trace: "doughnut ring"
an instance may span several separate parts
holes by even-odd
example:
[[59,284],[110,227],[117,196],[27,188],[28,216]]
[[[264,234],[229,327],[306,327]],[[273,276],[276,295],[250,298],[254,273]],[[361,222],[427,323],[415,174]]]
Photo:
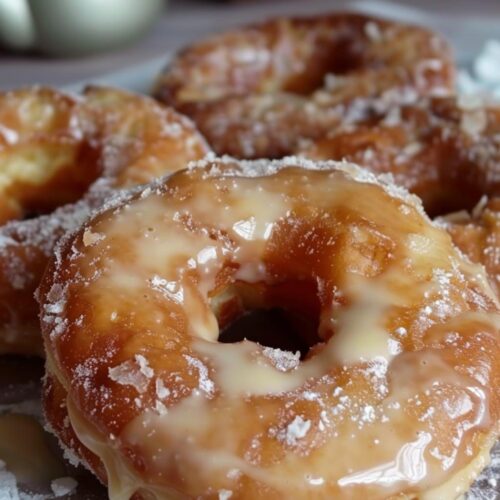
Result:
[[217,35],[190,46],[178,54],[158,78],[154,91],[157,98],[190,116],[218,154],[230,154],[240,158],[281,157],[292,152],[301,138],[317,138],[346,120],[349,115],[362,115],[368,98],[379,98],[379,103],[404,101],[432,93],[448,93],[453,89],[454,65],[449,45],[436,34],[422,28],[356,14],[335,14],[314,17],[280,18]]
[[188,161],[203,157],[209,148],[189,120],[147,98],[110,88],[90,87],[81,98],[45,88],[31,88],[0,94],[0,214],[0,353],[43,354],[38,317],[38,306],[33,295],[57,241],[65,232],[77,228],[95,207],[99,207],[114,190],[147,182],[160,175],[184,167]]
[[[202,160],[99,211],[59,247],[40,284],[41,325],[47,354],[45,410],[49,422],[64,444],[108,484],[111,498],[318,498],[452,498],[464,492],[488,461],[488,452],[500,433],[500,345],[499,340],[500,306],[481,266],[469,263],[454,246],[448,233],[428,220],[417,197],[390,182],[352,164],[288,158],[278,161],[240,162],[229,158]],[[279,307],[297,319],[309,351],[297,354],[250,341],[222,343],[218,334],[246,310]]]

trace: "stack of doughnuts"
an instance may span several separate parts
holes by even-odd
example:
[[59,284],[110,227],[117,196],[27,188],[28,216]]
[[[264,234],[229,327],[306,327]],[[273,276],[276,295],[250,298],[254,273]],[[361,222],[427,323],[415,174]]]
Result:
[[[460,498],[488,464],[490,451],[500,436],[500,106],[454,96],[455,65],[449,46],[440,36],[425,29],[355,14],[331,14],[313,18],[280,18],[214,36],[182,50],[159,76],[153,91],[157,101],[110,88],[90,88],[78,99],[47,89],[31,89],[0,95],[0,161],[6,165],[0,220],[0,350],[46,355],[43,395],[47,424],[68,454],[88,468],[106,485],[111,499],[245,499]],[[223,336],[252,311],[279,310],[286,322],[278,336],[258,333]]]

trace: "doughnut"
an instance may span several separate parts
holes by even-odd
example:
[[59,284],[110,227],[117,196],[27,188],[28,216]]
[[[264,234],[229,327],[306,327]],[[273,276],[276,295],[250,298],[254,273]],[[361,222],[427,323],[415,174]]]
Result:
[[441,217],[437,220],[450,234],[455,244],[474,262],[481,263],[485,266],[490,282],[500,298],[500,196],[488,200],[485,196],[471,213],[464,210]]
[[[346,162],[317,162],[291,157],[280,160],[241,161],[208,157],[103,208],[60,245],[43,278],[39,290],[42,330],[47,356],[47,377],[44,393],[46,418],[65,446],[108,485],[110,498],[280,499],[285,498],[454,498],[464,492],[489,460],[489,451],[500,433],[500,345],[499,340],[500,306],[482,267],[465,259],[452,243],[450,235],[427,217],[418,198],[384,178]],[[288,314],[307,348],[297,352],[246,339],[221,340],[225,331],[248,311],[278,308]]]
[[59,206],[79,199],[89,186],[99,175],[90,151],[83,151],[83,144],[71,128],[77,117],[79,107],[76,99],[70,96],[49,88],[36,87],[17,90],[0,94],[0,224],[4,224],[10,220],[20,219],[36,214],[50,212]]
[[377,173],[391,173],[395,181],[420,197],[427,212],[433,216],[464,209],[471,210],[485,194],[491,197],[500,196],[500,106],[486,105],[474,99],[451,97],[439,97],[421,100],[416,103],[392,107],[381,113],[372,112],[372,116],[357,123],[351,123],[337,129],[317,140],[303,142],[294,152],[308,158],[318,160],[332,159],[353,161]]
[[292,153],[300,138],[316,138],[345,120],[347,115],[362,114],[366,103],[377,97],[380,103],[407,101],[421,95],[451,92],[454,80],[454,63],[449,46],[439,35],[422,28],[352,13],[334,13],[315,17],[279,18],[216,35],[192,45],[180,52],[158,77],[154,90],[155,97],[192,117],[217,154],[230,154],[239,158],[276,158]]
[[116,190],[147,182],[160,175],[184,167],[188,161],[203,157],[208,150],[206,143],[187,119],[148,98],[105,87],[89,87],[81,97],[68,95],[56,90],[35,87],[0,94],[0,219],[3,223],[0,227],[0,353],[43,354],[38,315],[38,306],[33,296],[57,240],[67,231],[79,226],[94,208],[100,205]]

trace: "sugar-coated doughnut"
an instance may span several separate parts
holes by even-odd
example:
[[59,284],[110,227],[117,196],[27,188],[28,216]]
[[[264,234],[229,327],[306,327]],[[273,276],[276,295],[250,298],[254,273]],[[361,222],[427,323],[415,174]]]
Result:
[[449,46],[439,35],[422,28],[352,13],[334,13],[314,17],[280,18],[219,34],[194,44],[179,53],[158,78],[154,91],[157,98],[191,116],[216,152],[220,154],[230,154],[240,158],[279,157],[292,152],[300,139],[318,137],[345,120],[347,115],[362,113],[367,101],[378,97],[379,103],[405,101],[420,95],[449,92],[453,89],[454,65]]
[[209,148],[188,119],[148,98],[115,89],[100,87],[89,87],[82,96],[71,96],[52,89],[35,87],[0,94],[0,223],[0,308],[0,353],[42,354],[42,346],[38,316],[38,307],[33,295],[57,240],[67,231],[78,227],[95,207],[99,207],[115,190],[147,182],[159,175],[184,167],[188,161],[203,157]]
[[[42,327],[47,355],[46,416],[64,444],[108,484],[110,497],[255,499],[302,498],[455,498],[464,492],[487,462],[489,450],[499,435],[500,409],[500,306],[481,266],[470,263],[453,245],[449,234],[427,218],[417,198],[391,183],[351,164],[287,158],[280,161],[240,162],[229,159],[205,159],[100,211],[62,244],[47,270],[39,291]],[[309,351],[302,356],[246,340],[234,343],[218,342],[220,330],[247,310],[278,307],[299,320]]]
[[401,106],[395,106],[378,113],[373,109],[371,115],[355,123],[346,124],[317,140],[304,142],[295,152],[305,157],[317,160],[338,160],[345,159],[361,165],[376,173],[391,173],[396,183],[405,187],[420,197],[427,212],[434,215],[465,209],[470,211],[483,196],[500,196],[500,105],[484,105],[479,99],[448,97],[441,98],[423,99],[418,102]]

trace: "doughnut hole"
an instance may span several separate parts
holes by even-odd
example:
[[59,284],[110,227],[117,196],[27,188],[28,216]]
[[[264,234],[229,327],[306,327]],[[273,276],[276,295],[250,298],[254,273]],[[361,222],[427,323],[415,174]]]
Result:
[[359,37],[359,33],[350,33],[343,36],[335,37],[331,38],[331,35],[319,36],[312,53],[307,54],[303,71],[290,77],[283,85],[283,91],[306,96],[323,87],[326,75],[333,75],[342,76],[363,68],[367,61],[365,56],[367,42]]
[[[372,277],[381,274],[390,261],[395,242],[384,236],[373,227],[369,228],[352,214],[344,213],[336,216],[352,221],[348,228],[337,231],[321,218],[311,220],[302,224],[283,222],[276,234],[280,235],[269,247],[274,247],[267,265],[272,269],[271,274],[282,277],[280,283],[251,283],[239,281],[214,294],[211,301],[211,307],[217,319],[220,331],[218,341],[224,343],[235,343],[246,339],[264,346],[294,352],[299,351],[303,360],[319,352],[326,341],[335,334],[334,322],[328,320],[332,311],[324,305],[332,302],[341,309],[346,299],[340,291],[338,297],[330,295],[342,281],[343,268],[363,276]],[[326,243],[316,248],[336,248],[330,253],[311,253],[309,246],[301,243],[304,234],[308,234],[312,241]],[[328,270],[335,270],[330,277],[331,281],[320,294],[318,288],[318,275],[327,274]],[[326,244],[332,234],[331,242]]]
[[313,348],[323,341],[318,334],[320,305],[315,284],[311,282],[299,281],[270,287],[265,291],[259,286],[241,282],[236,284],[219,296],[220,305],[215,307],[213,300],[212,305],[218,321],[220,331],[218,341],[222,343],[234,343],[246,340],[258,343],[262,346],[293,352],[300,352],[301,359],[306,358]]

